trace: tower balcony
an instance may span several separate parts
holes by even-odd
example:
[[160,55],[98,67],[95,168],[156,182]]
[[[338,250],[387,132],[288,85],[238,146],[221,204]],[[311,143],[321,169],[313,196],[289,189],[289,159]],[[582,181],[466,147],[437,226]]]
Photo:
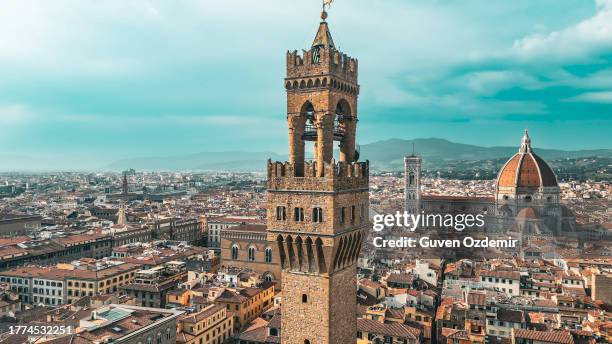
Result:
[[273,162],[269,159],[267,168],[268,176],[268,190],[296,190],[319,191],[332,191],[355,189],[367,189],[369,186],[369,161],[348,163],[343,161],[337,161],[333,160],[329,163],[324,163],[323,176],[317,176],[317,161],[309,161],[304,163],[304,176],[296,176],[294,164],[287,162]]

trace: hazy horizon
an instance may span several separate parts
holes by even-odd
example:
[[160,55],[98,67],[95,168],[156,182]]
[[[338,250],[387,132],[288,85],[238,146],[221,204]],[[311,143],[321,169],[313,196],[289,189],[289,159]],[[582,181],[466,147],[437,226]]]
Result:
[[[251,153],[257,154],[266,153],[272,154],[271,156],[259,157],[261,162],[261,168],[263,169],[267,159],[273,158],[287,157],[288,152],[286,151],[246,150],[218,150],[177,152],[176,154],[128,156],[123,158],[114,158],[111,156],[107,159],[101,159],[98,155],[93,163],[76,156],[67,156],[63,157],[53,156],[33,156],[29,155],[13,156],[16,167],[0,165],[0,173],[23,172],[51,172],[55,171],[76,172],[96,172],[124,170],[135,166],[113,167],[113,165],[122,161],[137,161],[140,159],[167,159],[204,154],[218,154],[239,153],[242,155],[238,157],[227,156],[223,161],[231,161],[235,159],[236,161],[245,160],[243,155]],[[464,145],[471,145],[463,142],[455,142],[442,138],[430,137],[428,138],[418,138],[412,139],[390,138],[376,141],[363,145],[377,144],[393,140],[400,140],[409,142],[423,140],[441,140],[450,142],[451,144]],[[537,154],[540,150],[574,152],[600,150],[605,150],[612,152],[612,148],[604,148],[568,150],[564,150],[551,147],[539,147],[534,144],[534,150]],[[518,147],[518,143],[511,146],[496,146],[472,145],[479,148],[508,148],[511,150]],[[0,159],[11,159],[11,155],[0,153]],[[146,171],[171,171],[162,169],[143,169]],[[417,155],[419,151],[419,146],[415,147]],[[376,157],[363,157],[368,160]],[[205,170],[203,169],[185,169],[188,170]],[[306,151],[307,155],[312,151]]]

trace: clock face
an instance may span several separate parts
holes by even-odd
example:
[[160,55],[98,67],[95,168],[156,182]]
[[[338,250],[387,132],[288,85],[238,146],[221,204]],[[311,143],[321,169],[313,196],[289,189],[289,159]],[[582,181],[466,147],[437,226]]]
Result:
[[320,50],[318,46],[313,48],[312,57],[312,62],[315,63],[319,63],[320,59]]

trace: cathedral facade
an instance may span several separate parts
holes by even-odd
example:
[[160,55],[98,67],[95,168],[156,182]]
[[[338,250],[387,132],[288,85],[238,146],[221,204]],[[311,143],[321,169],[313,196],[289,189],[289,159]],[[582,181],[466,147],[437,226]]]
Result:
[[498,174],[493,197],[432,196],[425,194],[420,186],[421,166],[421,158],[413,155],[405,158],[405,211],[411,213],[420,212],[431,213],[472,214],[483,214],[485,218],[485,231],[495,233],[515,233],[520,239],[529,236],[567,235],[571,236],[575,235],[576,224],[571,212],[560,203],[560,190],[555,174],[548,164],[532,150],[530,137],[525,130],[518,152],[505,163]]

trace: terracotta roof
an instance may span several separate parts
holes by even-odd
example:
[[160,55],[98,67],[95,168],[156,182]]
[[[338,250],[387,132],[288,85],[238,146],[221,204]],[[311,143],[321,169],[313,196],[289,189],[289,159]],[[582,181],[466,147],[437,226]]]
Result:
[[569,332],[565,331],[560,331],[548,332],[530,330],[524,329],[514,329],[513,334],[514,338],[520,338],[533,340],[541,342],[549,343],[570,344],[574,344],[573,338]]
[[210,305],[199,312],[197,313],[191,314],[181,319],[182,322],[189,323],[196,323],[205,319],[209,317],[218,312],[222,311],[225,307],[224,305]]
[[252,232],[256,232],[265,233],[267,230],[267,225],[251,224],[245,224],[237,226],[231,227],[224,229],[224,231]]
[[387,278],[387,283],[398,283],[411,284],[413,281],[413,277],[415,277],[411,274],[405,273],[391,273]]
[[479,274],[482,276],[498,278],[503,278],[515,280],[520,280],[520,276],[519,272],[514,271],[494,270],[484,270]]
[[421,330],[409,326],[404,324],[396,323],[382,323],[375,320],[365,319],[361,319],[357,319],[357,330],[359,331],[378,334],[385,335],[393,336],[403,338],[407,338],[414,339],[419,338]]
[[519,310],[515,310],[500,308],[497,312],[497,319],[501,321],[516,323],[523,323],[524,321],[524,316],[523,312]]
[[486,293],[482,292],[472,291],[470,291],[467,296],[467,303],[471,305],[486,305]]

